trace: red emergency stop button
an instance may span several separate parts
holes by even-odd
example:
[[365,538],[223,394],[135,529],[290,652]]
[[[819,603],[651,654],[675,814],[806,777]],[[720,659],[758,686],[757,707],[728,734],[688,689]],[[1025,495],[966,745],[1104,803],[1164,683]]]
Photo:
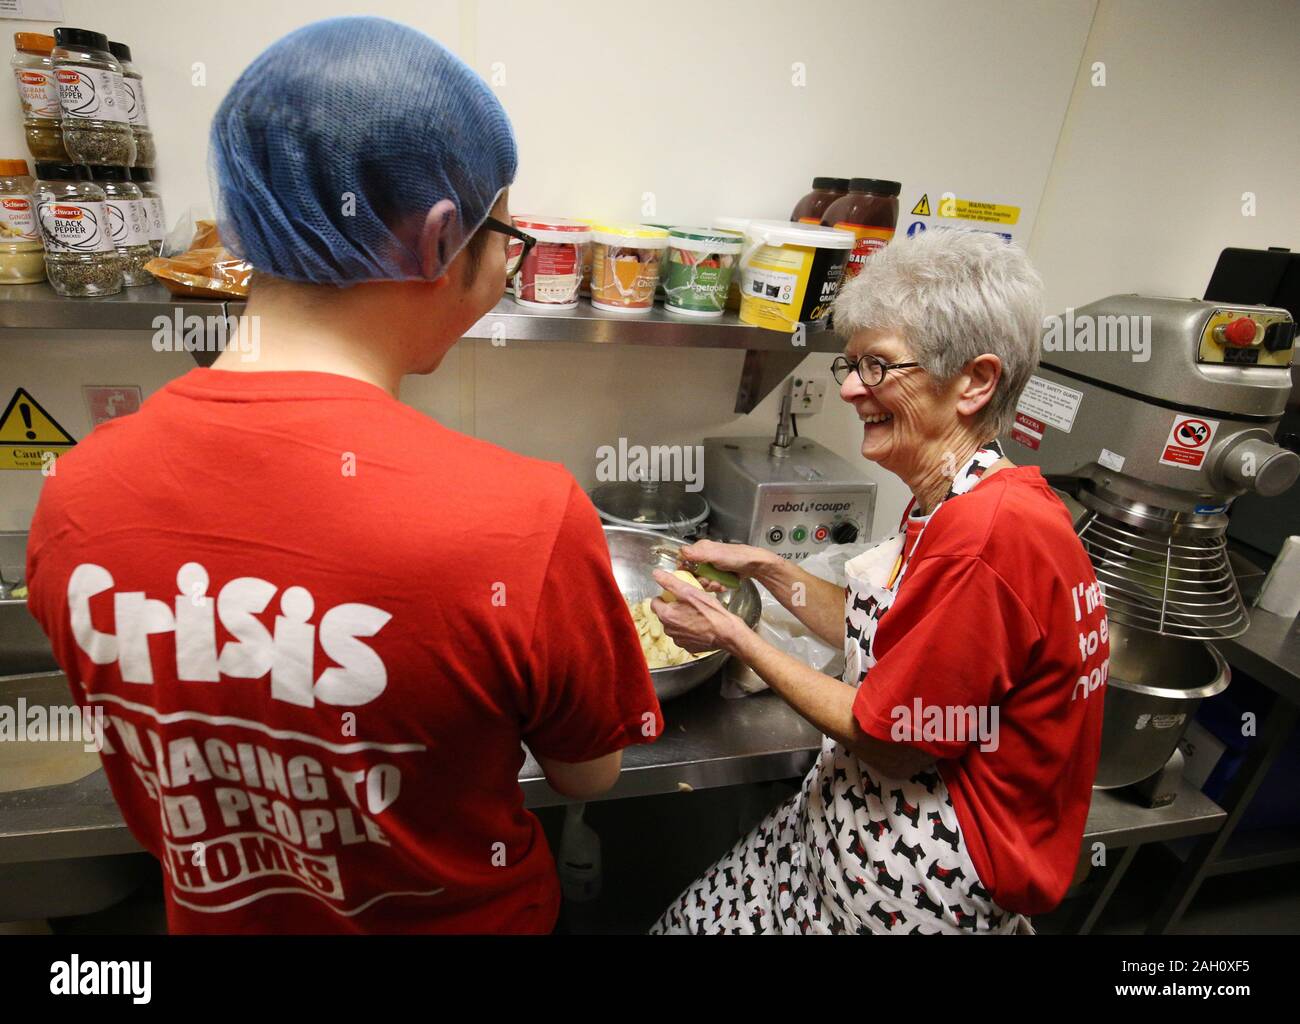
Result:
[[1254,341],[1256,332],[1256,324],[1251,318],[1241,317],[1231,322],[1223,329],[1224,337],[1229,344],[1238,347],[1250,346]]

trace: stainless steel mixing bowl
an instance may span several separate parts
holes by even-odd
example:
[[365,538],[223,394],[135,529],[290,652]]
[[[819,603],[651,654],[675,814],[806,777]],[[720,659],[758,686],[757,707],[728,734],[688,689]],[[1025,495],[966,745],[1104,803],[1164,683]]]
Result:
[[[651,575],[656,567],[670,572],[677,567],[676,553],[687,544],[662,533],[632,528],[605,526],[604,530],[610,553],[614,576],[625,600],[633,602],[658,595],[662,589]],[[721,670],[731,656],[723,650],[680,665],[649,670],[656,692],[662,701],[678,696],[698,686]],[[743,580],[739,589],[718,594],[719,600],[751,629],[756,628],[761,612],[761,601],[756,588],[750,580]]]

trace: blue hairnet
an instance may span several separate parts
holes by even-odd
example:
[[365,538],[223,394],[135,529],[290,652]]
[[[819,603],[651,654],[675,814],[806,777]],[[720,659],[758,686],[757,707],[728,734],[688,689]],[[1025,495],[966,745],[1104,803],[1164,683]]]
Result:
[[[437,279],[487,216],[500,192],[512,182],[518,162],[513,132],[503,108],[486,84],[466,65],[433,38],[381,17],[343,17],[321,21],[293,32],[270,46],[242,73],[220,105],[211,129],[210,156],[218,225],[224,244],[258,270],[289,280],[342,286],[372,280]],[[445,199],[454,205],[454,214],[433,227],[437,257],[432,266],[421,267],[420,242],[429,210]]]

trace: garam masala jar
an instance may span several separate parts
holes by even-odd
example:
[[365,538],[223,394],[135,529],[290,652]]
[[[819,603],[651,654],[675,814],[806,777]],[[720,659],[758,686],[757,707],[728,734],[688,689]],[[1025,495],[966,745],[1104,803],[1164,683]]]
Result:
[[10,61],[24,115],[24,129],[29,150],[36,160],[66,161],[68,157],[63,144],[59,90],[51,56],[55,41],[53,36],[37,33],[18,32],[14,34],[16,52]]
[[51,287],[61,295],[77,297],[110,295],[120,292],[123,286],[121,261],[112,242],[104,191],[89,179],[89,170],[85,165],[39,162],[36,167],[38,178],[36,184],[37,216],[45,249],[46,270]]

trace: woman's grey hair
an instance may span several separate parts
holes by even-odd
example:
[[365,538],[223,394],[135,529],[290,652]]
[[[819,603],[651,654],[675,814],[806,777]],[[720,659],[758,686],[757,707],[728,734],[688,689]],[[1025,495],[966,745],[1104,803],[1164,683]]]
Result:
[[954,230],[931,230],[912,237],[900,238],[867,259],[859,275],[842,288],[834,305],[834,328],[846,342],[859,332],[868,329],[898,332],[923,368],[939,382],[949,380],[978,355],[990,353],[1000,358],[1003,373],[979,423],[990,435],[1006,433],[1013,422],[1016,402],[1037,366],[1044,314],[1042,281],[1022,249],[990,233]]

